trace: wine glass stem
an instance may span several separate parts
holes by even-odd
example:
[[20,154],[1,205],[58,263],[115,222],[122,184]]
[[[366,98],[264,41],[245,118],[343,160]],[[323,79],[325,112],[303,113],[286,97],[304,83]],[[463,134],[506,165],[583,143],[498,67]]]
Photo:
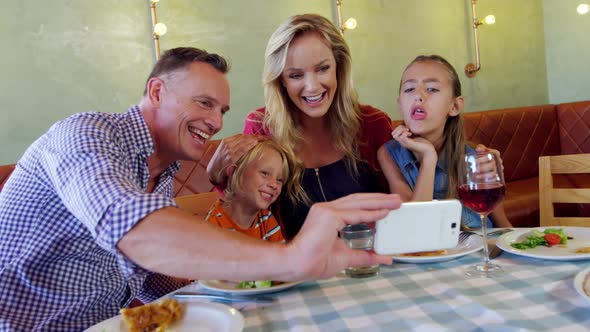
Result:
[[487,241],[487,225],[486,214],[480,214],[483,243],[484,260],[484,264],[487,266],[490,264],[489,253]]

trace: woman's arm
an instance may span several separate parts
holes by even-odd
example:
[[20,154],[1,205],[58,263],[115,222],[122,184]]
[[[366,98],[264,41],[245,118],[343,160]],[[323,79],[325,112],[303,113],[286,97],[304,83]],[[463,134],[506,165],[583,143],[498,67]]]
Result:
[[234,165],[242,156],[256,145],[262,138],[262,136],[237,134],[236,135],[223,139],[219,145],[207,166],[207,172],[210,182],[215,185],[218,190],[223,191],[227,184],[228,174],[228,169]]

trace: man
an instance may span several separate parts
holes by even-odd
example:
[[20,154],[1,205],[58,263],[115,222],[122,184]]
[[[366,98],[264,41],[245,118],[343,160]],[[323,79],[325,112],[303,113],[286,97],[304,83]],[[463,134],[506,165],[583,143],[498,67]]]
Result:
[[250,238],[200,222],[193,216],[177,208],[172,198],[172,176],[178,169],[177,160],[201,158],[209,138],[221,129],[224,115],[229,109],[229,86],[225,75],[228,65],[222,57],[194,48],[175,48],[163,54],[147,80],[144,95],[139,104],[120,114],[79,113],[57,123],[27,149],[0,195],[0,330],[79,331],[115,315],[137,295],[148,302],[182,285],[175,278],[253,280],[264,279],[289,281],[332,276],[345,267],[392,262],[386,257],[348,249],[337,238],[337,231],[347,223],[370,222],[385,216],[388,210],[399,207],[399,198],[391,195],[357,195],[314,206],[299,236],[288,244],[275,244]]

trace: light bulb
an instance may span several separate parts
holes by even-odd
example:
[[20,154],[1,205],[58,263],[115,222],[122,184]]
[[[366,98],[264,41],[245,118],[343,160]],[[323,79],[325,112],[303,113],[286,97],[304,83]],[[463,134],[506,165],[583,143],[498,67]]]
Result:
[[577,12],[581,15],[587,14],[589,12],[590,8],[588,4],[587,4],[581,3],[583,4],[578,5],[577,10]]
[[487,15],[484,19],[485,24],[490,25],[494,24],[496,21],[496,19],[494,15]]
[[165,24],[161,22],[154,25],[154,29],[153,30],[155,35],[160,36],[165,35],[167,31],[167,28]]
[[357,27],[357,23],[356,19],[352,18],[348,18],[350,19],[347,19],[344,25],[345,28],[349,30],[352,30],[356,28]]
[[156,3],[160,1],[161,0],[150,0],[152,4],[153,3]]

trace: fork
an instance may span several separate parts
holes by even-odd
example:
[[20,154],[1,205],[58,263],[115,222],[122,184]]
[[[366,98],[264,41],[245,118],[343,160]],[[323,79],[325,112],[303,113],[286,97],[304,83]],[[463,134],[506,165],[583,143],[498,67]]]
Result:
[[459,240],[458,243],[460,244],[464,242],[472,235],[476,234],[476,233],[469,231],[462,231],[459,236]]
[[[459,236],[459,243],[463,243],[468,238],[472,235],[476,234],[480,235],[472,231],[462,231]],[[500,235],[513,231],[513,229],[505,228],[507,229],[501,229],[490,232],[486,234],[489,238],[491,236]]]

